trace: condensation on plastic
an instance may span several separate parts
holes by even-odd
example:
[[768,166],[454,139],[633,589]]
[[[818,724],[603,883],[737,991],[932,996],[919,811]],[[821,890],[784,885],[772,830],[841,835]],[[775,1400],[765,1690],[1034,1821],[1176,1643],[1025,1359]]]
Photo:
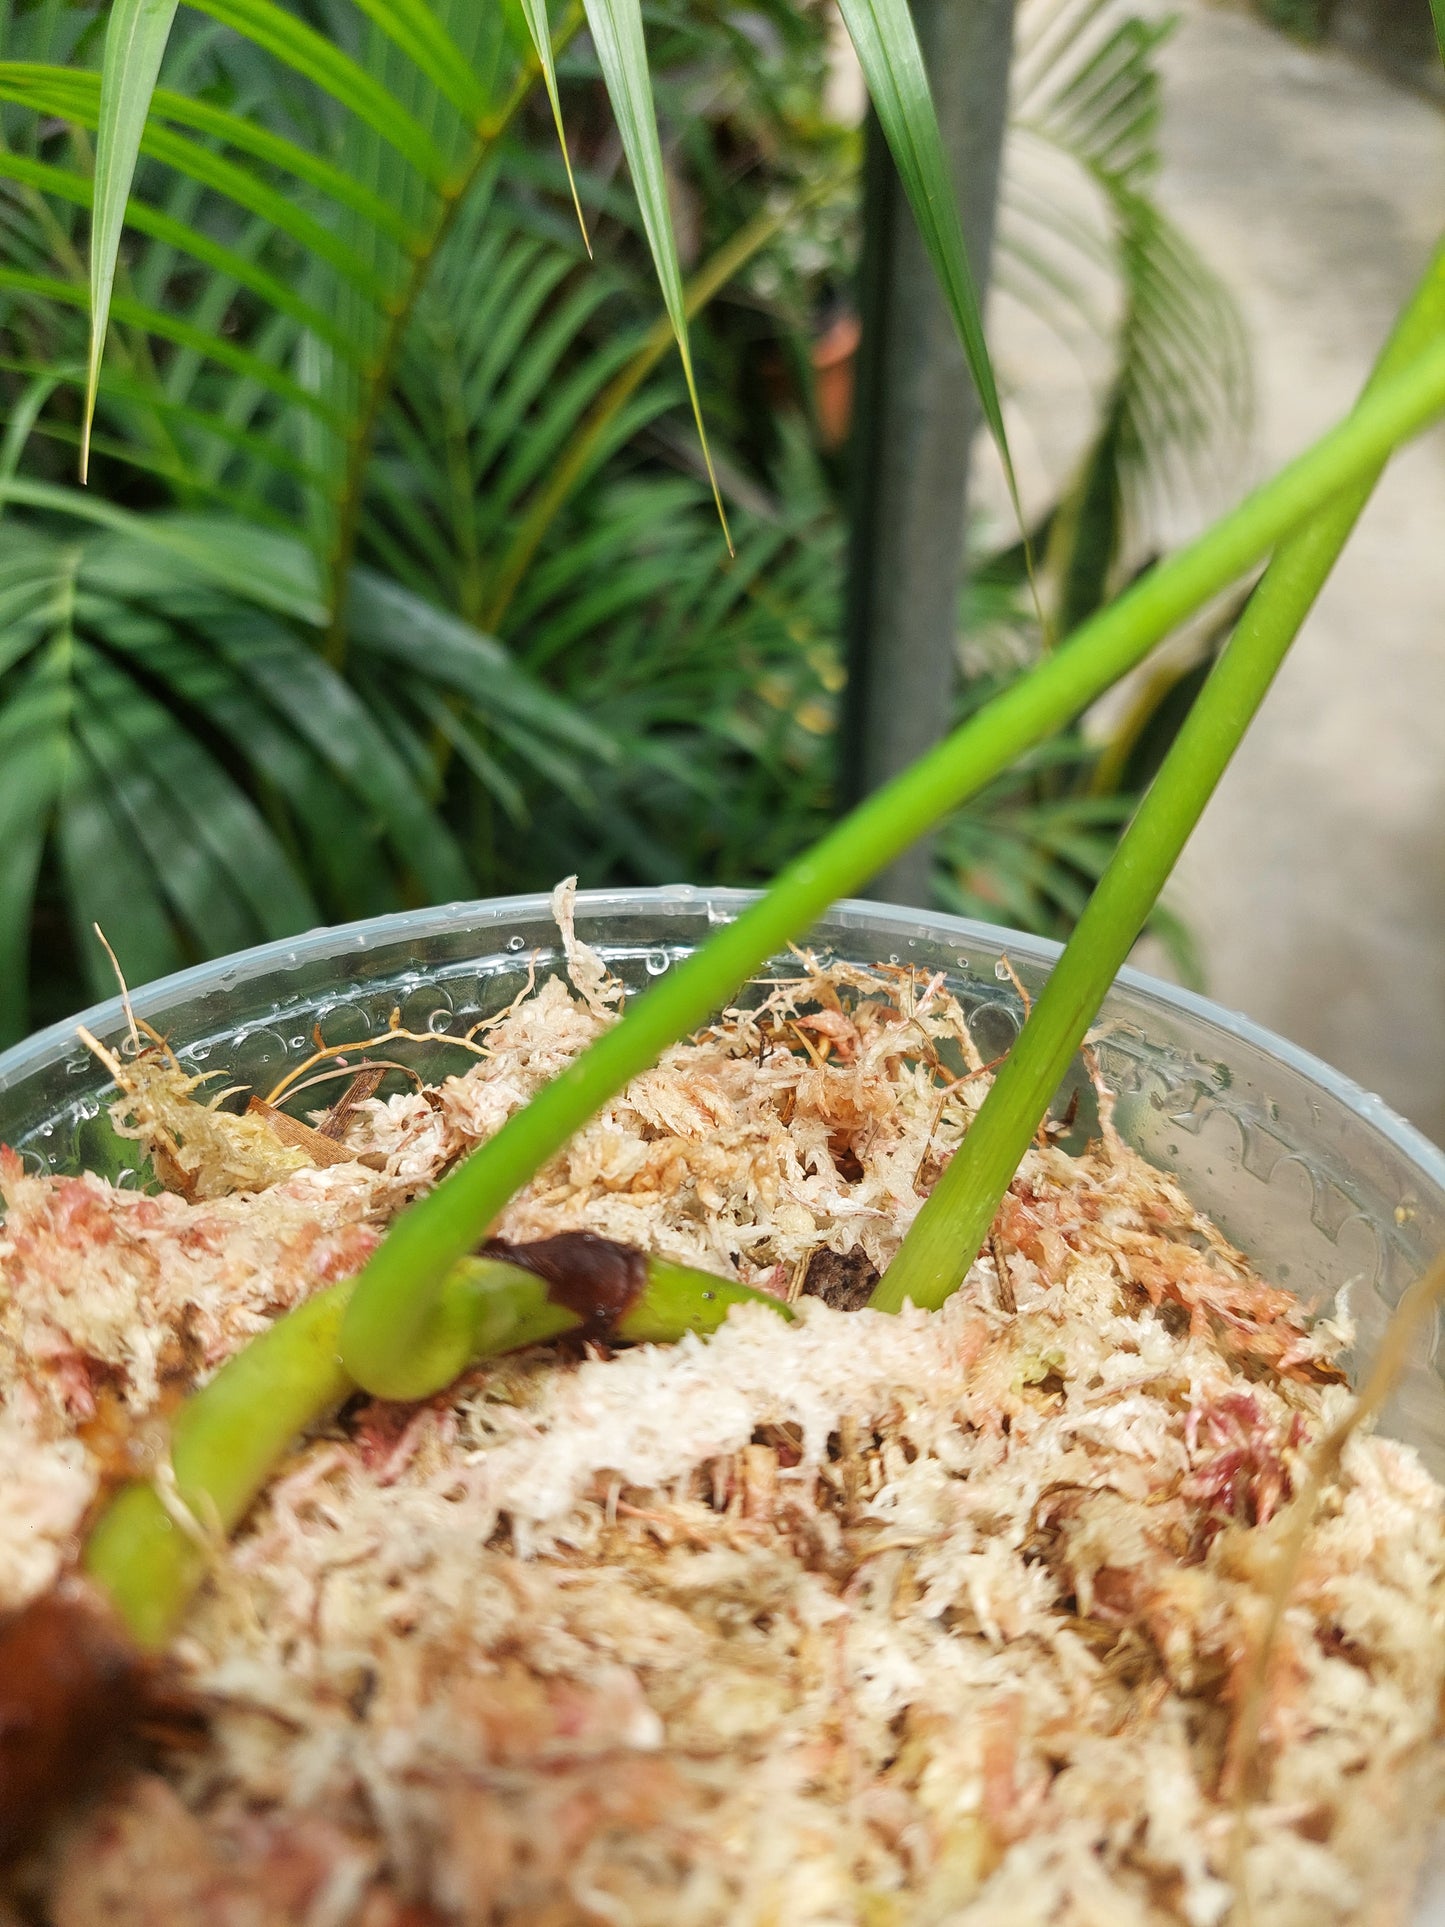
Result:
[[[1356,1325],[1356,1362],[1367,1361],[1402,1290],[1445,1244],[1445,1156],[1381,1103],[1308,1054],[1211,1002],[1131,972],[1122,973],[1094,1035],[1104,1081],[1118,1096],[1116,1124],[1150,1161],[1169,1170],[1266,1275],[1324,1310],[1344,1310]],[[133,1007],[171,1041],[184,1064],[263,1091],[323,1041],[338,1048],[385,1030],[395,1010],[404,1027],[439,1040],[395,1051],[430,1079],[464,1068],[466,1057],[443,1041],[498,1011],[537,973],[561,968],[560,947],[546,897],[527,896],[403,913],[273,943],[137,988]],[[1027,990],[1043,983],[1057,948],[1041,940],[964,920],[849,901],[836,906],[807,940],[822,954],[941,973],[966,1006],[985,1055],[1004,1051],[1019,1027],[1019,998],[999,963],[1006,954]],[[38,1170],[96,1169],[125,1182],[132,1156],[108,1125],[108,1077],[76,1038],[77,1021],[118,1050],[127,1032],[119,1000],[111,1000],[0,1055],[0,1136]],[[637,993],[751,901],[747,893],[679,888],[579,895],[577,928]],[[1416,1444],[1437,1475],[1445,1476],[1445,1399],[1433,1330],[1396,1395],[1387,1427]],[[1093,1095],[1076,1065],[1055,1109],[1080,1092],[1078,1134],[1088,1132]]]
[[[1168,1169],[1265,1274],[1324,1312],[1344,1311],[1357,1329],[1353,1367],[1365,1367],[1403,1290],[1445,1245],[1445,1155],[1376,1099],[1309,1054],[1207,1000],[1125,970],[1093,1034],[1104,1082],[1117,1094],[1115,1125],[1154,1165]],[[184,1064],[263,1091],[323,1041],[338,1048],[385,1030],[396,1011],[403,1026],[438,1040],[395,1050],[429,1079],[463,1069],[468,1059],[444,1041],[503,1008],[529,981],[562,967],[560,944],[545,896],[524,896],[398,914],[276,942],[137,988],[133,1008],[169,1040]],[[839,903],[806,940],[820,956],[941,973],[965,1005],[984,1054],[1005,1051],[1020,1025],[1020,1000],[1001,961],[1006,957],[1029,993],[1044,982],[1058,946],[973,921],[857,902]],[[36,1171],[96,1170],[132,1182],[133,1149],[109,1128],[109,1078],[75,1037],[78,1022],[118,1051],[126,1048],[126,1020],[115,998],[0,1055],[0,1136]],[[579,895],[577,929],[637,993],[750,903],[748,893],[677,888]],[[1445,1479],[1445,1401],[1437,1329],[1431,1328],[1384,1417],[1381,1428],[1414,1444],[1436,1475]],[[1077,1092],[1074,1141],[1083,1141],[1095,1116],[1090,1084],[1076,1064],[1054,1106],[1060,1118]],[[1445,1927],[1445,1856],[1416,1921]],[[792,967],[782,956],[762,977]]]
[[[1445,1245],[1445,1156],[1380,1102],[1302,1050],[1203,999],[1126,970],[1093,1033],[1104,1082],[1117,1094],[1116,1125],[1151,1162],[1169,1170],[1267,1276],[1324,1310],[1344,1310],[1356,1326],[1356,1362],[1367,1361],[1402,1290]],[[465,1068],[466,1057],[444,1042],[505,1006],[529,979],[561,967],[560,947],[546,897],[526,896],[403,913],[272,943],[137,988],[133,1008],[169,1040],[184,1064],[263,1091],[323,1041],[338,1048],[384,1031],[396,1011],[404,1028],[437,1037],[437,1044],[399,1045],[395,1053],[431,1079]],[[1028,991],[1042,984],[1058,949],[1036,938],[956,918],[850,901],[836,905],[807,941],[826,956],[941,973],[965,1005],[985,1056],[1005,1050],[1019,1027],[1019,999],[1000,962],[1006,955]],[[36,1170],[95,1169],[126,1182],[134,1156],[108,1125],[109,1078],[75,1036],[79,1022],[117,1050],[126,1048],[126,1023],[118,998],[39,1034],[0,1057],[0,1135]],[[679,888],[580,894],[577,929],[637,993],[751,901],[747,893]],[[1445,1399],[1433,1330],[1395,1398],[1388,1429],[1415,1442],[1437,1475],[1445,1476]],[[1093,1117],[1091,1089],[1076,1065],[1054,1109],[1061,1114],[1077,1090],[1080,1137]],[[781,957],[762,976],[790,967]]]

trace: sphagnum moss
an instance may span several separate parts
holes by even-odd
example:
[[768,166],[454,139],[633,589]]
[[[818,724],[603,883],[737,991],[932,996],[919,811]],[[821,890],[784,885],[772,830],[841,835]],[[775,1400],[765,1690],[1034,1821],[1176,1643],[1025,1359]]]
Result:
[[[288,1313],[221,1367],[213,1380],[184,1403],[169,1426],[169,1472],[164,1495],[151,1480],[129,1483],[111,1500],[87,1539],[83,1568],[106,1592],[139,1645],[158,1652],[169,1640],[215,1554],[213,1541],[232,1533],[298,1437],[339,1407],[358,1388],[339,1358],[339,1330],[356,1282],[350,1278],[327,1288]],[[438,1308],[432,1351],[411,1363],[427,1392],[439,1370],[448,1384],[470,1365],[590,1327],[586,1271],[570,1294],[523,1264],[485,1256],[468,1259],[450,1268]],[[758,1302],[788,1317],[777,1300],[726,1279],[632,1253],[637,1265],[627,1302],[616,1304],[604,1319],[607,1335],[624,1342],[669,1342],[718,1329],[734,1305]]]
[[[1439,263],[1382,362],[1381,376],[1349,420],[1177,558],[1152,572],[1003,698],[858,811],[789,870],[756,907],[652,993],[468,1162],[403,1217],[359,1276],[284,1316],[181,1410],[171,1437],[177,1495],[203,1531],[233,1527],[296,1432],[358,1385],[383,1396],[417,1398],[445,1384],[473,1358],[583,1322],[529,1272],[471,1254],[509,1198],[600,1104],[731,996],[763,960],[1049,731],[1073,717],[1175,625],[1317,514],[1283,551],[1117,857],[992,1101],[883,1288],[879,1303],[941,1300],[966,1266],[1015,1164],[1117,965],[1392,448],[1445,407],[1445,340],[1439,340]],[[961,327],[991,419],[998,416],[972,288],[947,206],[941,244],[923,156],[939,166],[937,134],[905,9],[873,3],[848,9],[884,117]],[[113,1504],[90,1539],[86,1561],[142,1640],[163,1641],[204,1560],[149,1487],[132,1487]],[[637,10],[610,3],[589,8],[643,202],[648,233],[693,388]],[[124,204],[170,13],[150,11],[145,40],[119,93],[122,35],[106,46],[111,98],[103,97],[92,397]],[[728,1306],[719,1284],[675,1272],[656,1278],[657,1297],[638,1336],[715,1327]],[[123,0],[121,26],[147,20],[146,9]],[[903,73],[910,98],[894,99]]]
[[[256,1854],[237,1876],[249,1895],[264,1892],[266,1851],[356,1808],[346,1779],[317,1791],[316,1754],[367,1767],[365,1813],[450,1796],[506,1747],[505,1788],[487,1779],[467,1828],[517,1826],[516,1788],[549,1798],[579,1746],[578,1713],[595,1703],[608,1785],[662,1769],[667,1800],[631,1813],[608,1880],[666,1845],[688,1787],[687,1862],[702,1878],[734,1835],[718,1801],[806,1755],[808,1813],[767,1800],[758,1827],[779,1852],[868,1881],[868,1830],[847,1819],[861,1791],[899,1826],[985,1774],[958,1905],[1011,1864],[987,1904],[1019,1899],[1019,1865],[1071,1851],[1097,1887],[1100,1856],[1070,1823],[1116,1811],[1120,1787],[1152,1774],[1172,1790],[1150,1826],[1146,1874],[1124,1839],[1100,1850],[1123,1899],[1177,1864],[1161,1916],[1184,1918],[1218,1893],[1231,1810],[1219,1762],[1249,1738],[1217,1679],[1239,1682],[1283,1546],[1309,1505],[1308,1471],[1346,1402],[1333,1354],[1344,1335],[1260,1278],[1165,1176],[1109,1135],[1076,1157],[1051,1144],[1032,1149],[993,1256],[938,1315],[895,1318],[814,1305],[790,1333],[753,1302],[705,1348],[651,1345],[554,1365],[539,1350],[411,1408],[358,1399],[292,1454],[167,1657],[178,1678],[215,1697],[208,1753],[117,1784],[79,1834],[55,1890],[74,1913],[78,1860],[151,1895],[163,1833],[190,1864],[230,1852],[227,1813],[245,1812]],[[491,1345],[571,1322],[538,1284],[539,1245],[579,1224],[635,1228],[620,1260],[624,1287],[650,1234],[671,1253],[743,1253],[746,1278],[796,1290],[822,1239],[883,1266],[980,1102],[966,1015],[931,974],[802,963],[802,974],[671,1054],[508,1211],[498,1273],[479,1273]],[[74,1314],[56,1335],[85,1334],[152,1238],[169,1250],[178,1288],[122,1301],[206,1366],[347,1248],[285,1231],[299,1209],[314,1231],[394,1210],[399,1186],[431,1182],[497,1115],[608,1020],[551,980],[469,1073],[432,1097],[372,1105],[350,1132],[351,1167],[280,1178],[257,1194],[165,1200],[7,1169],[14,1222],[5,1275],[31,1324],[6,1322],[7,1340],[44,1330],[57,1263],[73,1278]],[[1338,1749],[1434,1745],[1434,1694],[1399,1707],[1399,1684],[1434,1677],[1420,1641],[1445,1575],[1438,1491],[1389,1444],[1359,1442],[1318,1511],[1322,1566],[1294,1603],[1287,1707],[1300,1711],[1299,1664],[1329,1741],[1271,1750],[1266,1809],[1251,1808],[1249,1850],[1263,1919],[1278,1920],[1278,1873],[1328,1851],[1342,1868],[1360,1845],[1335,1817]],[[250,1428],[227,1434],[225,1394],[266,1351],[262,1338],[183,1410],[157,1536],[205,1552],[224,1521],[193,1478],[208,1399],[218,1498],[243,1503]],[[630,1337],[670,1336],[700,1277],[652,1269]],[[316,1344],[297,1381],[336,1400],[349,1386],[335,1370],[334,1293],[311,1300]],[[120,1325],[112,1348],[128,1408],[151,1409],[146,1330]],[[27,1395],[61,1419],[67,1355],[12,1349]],[[885,1875],[901,1924],[936,1900],[928,1854]],[[187,1269],[198,1238],[228,1281],[219,1329]],[[574,1864],[547,1817],[526,1825],[549,1877],[565,1885]],[[95,1619],[64,1583],[48,1609],[95,1638]],[[735,1724],[792,1710],[757,1754]],[[1366,1686],[1369,1706],[1340,1721],[1340,1673]],[[444,1885],[469,1876],[440,1842],[426,1863]],[[24,1690],[14,1667],[0,1666],[0,1725]],[[488,1884],[486,1905],[517,1919],[532,1901]],[[691,1912],[695,1927],[740,1917],[724,1900]]]
[[[186,1410],[176,1435],[197,1512],[230,1530],[298,1431],[355,1385],[388,1399],[419,1399],[443,1388],[491,1345],[488,1308],[507,1325],[511,1301],[479,1290],[473,1253],[509,1199],[608,1098],[721,1006],[764,961],[1031,744],[1073,715],[1178,622],[1314,512],[1327,511],[1323,525],[1300,536],[1254,607],[1256,627],[1217,674],[1198,729],[1209,737],[1209,758],[1176,758],[1184,799],[1165,781],[1125,842],[1042,1010],[1052,1030],[1041,1068],[1020,1050],[1000,1080],[999,1133],[971,1133],[954,1171],[987,1174],[946,1181],[875,1298],[880,1307],[939,1302],[963,1274],[1080,1038],[1165,875],[1393,445],[1445,407],[1445,341],[1436,340],[1445,270],[1438,256],[1356,412],[1205,536],[1156,570],[1070,640],[1037,674],[1008,692],[792,864],[764,898],[659,984],[426,1198],[403,1213],[358,1278],[284,1317]],[[126,1618],[147,1640],[163,1637],[200,1573],[196,1547],[182,1547],[153,1492],[124,1495],[97,1528],[87,1565],[123,1600]],[[727,1309],[714,1281],[674,1276],[667,1283],[667,1310],[651,1334],[713,1329]],[[224,1476],[209,1469],[222,1460],[250,1422],[254,1443]],[[1151,860],[1138,869],[1136,852],[1148,840]]]

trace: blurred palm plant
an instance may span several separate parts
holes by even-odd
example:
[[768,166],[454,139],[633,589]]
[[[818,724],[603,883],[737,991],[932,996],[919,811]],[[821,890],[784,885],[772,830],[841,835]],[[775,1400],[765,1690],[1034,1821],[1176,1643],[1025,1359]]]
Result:
[[[602,266],[587,263],[523,14],[442,4],[208,0],[199,18],[141,4],[132,60],[167,49],[148,121],[146,74],[105,90],[139,136],[139,164],[116,268],[85,494],[70,482],[85,423],[89,271],[120,233],[113,190],[91,230],[101,39],[91,10],[50,0],[6,9],[0,81],[0,366],[7,421],[0,457],[0,1025],[7,1036],[74,1003],[75,958],[103,984],[87,925],[102,921],[136,979],[315,922],[415,901],[537,885],[568,868],[586,878],[755,880],[800,848],[828,814],[841,536],[836,477],[810,431],[808,336],[818,301],[848,270],[856,139],[822,115],[827,16],[774,1],[743,14],[672,0],[649,23],[667,151],[646,219],[615,179],[623,144],[602,112],[606,30],[579,42],[577,9],[554,19],[560,101]],[[1050,571],[1071,614],[1105,592],[1147,525],[1144,484],[1238,416],[1237,331],[1217,288],[1152,209],[1153,33],[1105,8],[1036,0],[1021,74],[1019,147],[1051,143],[1102,188],[1113,226],[1058,234],[1023,180],[1004,226],[1005,261],[1048,313],[1090,315],[1089,264],[1122,276],[1103,427],[1082,479],[1048,523]],[[1095,751],[1077,739],[957,823],[942,884],[948,899],[1043,927],[1067,921],[1128,800],[1088,793]],[[650,279],[669,200],[679,211],[701,381],[738,553],[725,561],[702,456]],[[1038,645],[1014,610],[1015,654],[987,678],[1014,673]],[[112,116],[101,168],[125,141]]]
[[[1237,312],[1226,290],[1156,201],[1162,104],[1156,56],[1174,26],[1089,0],[1033,0],[1020,14],[995,266],[996,355],[1007,367],[1009,321],[1021,311],[1050,330],[1093,376],[1097,404],[1074,473],[1041,512],[1035,530],[1052,633],[1065,637],[1102,607],[1161,550],[1167,522],[1196,522],[1228,496],[1244,450],[1252,403],[1249,360]],[[1205,628],[1148,678],[1108,725],[1076,728],[1044,746],[944,828],[939,840],[938,897],[944,907],[1061,937],[1072,928],[1142,790],[1158,765],[1229,626]],[[1038,658],[1044,643],[1027,590],[1024,546],[1014,542],[977,559],[961,624],[961,712],[971,715]],[[1199,968],[1187,926],[1161,904],[1151,922],[1184,980],[1198,982]]]

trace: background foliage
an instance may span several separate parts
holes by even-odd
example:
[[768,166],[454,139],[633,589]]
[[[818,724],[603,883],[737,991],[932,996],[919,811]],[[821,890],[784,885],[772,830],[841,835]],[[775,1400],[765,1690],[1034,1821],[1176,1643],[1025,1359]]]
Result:
[[[107,983],[88,924],[102,922],[134,981],[269,936],[411,902],[542,886],[575,868],[585,881],[761,880],[812,837],[830,811],[847,464],[819,411],[814,344],[850,299],[860,134],[829,113],[830,13],[819,4],[663,0],[646,18],[674,224],[693,302],[693,357],[737,555],[728,559],[594,52],[572,13],[553,16],[563,112],[596,260],[587,259],[523,19],[500,7],[381,8],[411,21],[406,51],[348,0],[217,0],[173,30],[119,260],[87,493],[74,485],[86,369],[87,251],[101,22],[91,9],[45,0],[4,10],[0,94],[0,933],[0,1024],[10,1037]],[[1107,346],[1096,433],[1038,529],[1051,617],[1063,634],[1147,559],[1160,502],[1202,484],[1236,438],[1247,400],[1238,326],[1221,291],[1153,202],[1159,105],[1152,56],[1161,32],[1107,0],[1026,0],[1000,242],[1000,289],[1072,336],[1090,332]],[[1077,734],[1053,745],[949,825],[940,846],[941,902],[1051,931],[1071,923],[1173,713],[1152,698],[1109,751]],[[961,705],[972,709],[1041,649],[1014,543],[980,560],[963,614]],[[1048,180],[1062,166],[1089,186],[1095,219],[1062,219]]]

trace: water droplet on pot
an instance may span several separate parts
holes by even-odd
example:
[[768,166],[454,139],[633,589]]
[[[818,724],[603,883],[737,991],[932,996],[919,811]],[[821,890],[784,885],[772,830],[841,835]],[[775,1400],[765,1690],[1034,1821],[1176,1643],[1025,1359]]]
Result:
[[430,1013],[427,1020],[427,1028],[433,1034],[443,1034],[448,1030],[452,1017],[452,1013],[448,1008],[440,1007]]
[[521,951],[525,946],[525,940],[521,934],[515,934],[507,939],[506,947],[508,951],[515,952]]

